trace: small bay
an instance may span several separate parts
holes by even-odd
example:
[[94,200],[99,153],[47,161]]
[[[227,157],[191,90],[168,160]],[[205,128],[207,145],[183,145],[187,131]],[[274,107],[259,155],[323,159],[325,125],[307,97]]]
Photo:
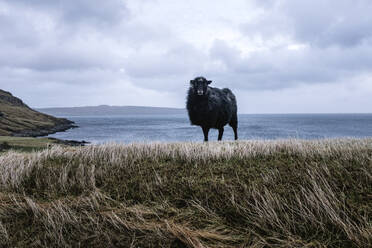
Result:
[[[175,114],[173,115],[136,115],[114,116],[61,116],[69,119],[75,122],[80,128],[71,129],[65,132],[61,132],[48,136],[61,139],[78,140],[84,140],[94,144],[114,142],[121,143],[144,142],[169,142],[202,141],[203,135],[200,127],[190,125],[187,115],[183,114]],[[372,114],[240,114],[238,131],[240,140],[265,139],[287,139],[289,138],[312,139],[352,137],[359,138],[372,137]],[[225,130],[223,140],[233,140],[233,131],[229,126],[225,126]],[[218,131],[211,129],[209,137],[211,141],[216,140]]]

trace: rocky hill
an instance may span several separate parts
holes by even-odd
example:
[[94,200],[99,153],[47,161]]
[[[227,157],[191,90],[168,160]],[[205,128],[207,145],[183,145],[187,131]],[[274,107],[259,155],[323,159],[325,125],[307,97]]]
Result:
[[72,121],[62,118],[58,118],[45,114],[39,112],[32,109],[24,103],[21,99],[14,97],[11,93],[0,89],[0,136],[42,136],[61,131],[64,131],[72,127],[76,127]]

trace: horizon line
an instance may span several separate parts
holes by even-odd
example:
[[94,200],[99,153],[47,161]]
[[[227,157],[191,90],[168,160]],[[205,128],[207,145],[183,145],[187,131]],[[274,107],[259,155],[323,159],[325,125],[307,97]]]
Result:
[[[53,109],[72,108],[76,108],[95,107],[99,107],[103,106],[112,107],[129,107],[158,108],[163,108],[179,110],[186,110],[186,108],[174,107],[169,107],[149,106],[129,105],[115,105],[102,104],[98,105],[94,105],[76,106],[70,107],[72,106],[66,107],[30,107],[37,110],[38,109]],[[240,114],[258,114],[273,115],[278,114],[282,115],[285,114],[316,114],[372,114],[372,112],[244,112],[242,113],[237,113]]]

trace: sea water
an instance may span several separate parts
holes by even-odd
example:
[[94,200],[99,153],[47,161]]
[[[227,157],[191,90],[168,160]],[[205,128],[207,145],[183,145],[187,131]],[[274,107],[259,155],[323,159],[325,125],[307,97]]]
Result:
[[[191,126],[187,115],[180,114],[178,115],[137,115],[115,116],[63,116],[75,122],[80,127],[50,135],[50,137],[72,140],[84,140],[94,144],[114,142],[121,143],[144,142],[168,142],[199,141],[203,141],[203,134],[200,126]],[[270,139],[285,139],[289,138],[312,139],[352,137],[360,138],[367,137],[372,137],[372,114],[242,114],[238,116],[238,131],[239,139],[244,140],[261,139],[265,140]],[[223,140],[233,140],[233,132],[231,127],[226,125]],[[210,141],[217,140],[218,131],[212,128],[208,136]]]

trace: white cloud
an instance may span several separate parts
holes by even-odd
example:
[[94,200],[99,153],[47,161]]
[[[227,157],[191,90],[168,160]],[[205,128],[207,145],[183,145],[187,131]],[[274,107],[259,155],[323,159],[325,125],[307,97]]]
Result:
[[239,110],[242,113],[371,113],[371,99],[372,91],[371,82],[372,76],[367,79],[356,83],[344,82],[338,83],[336,88],[334,84],[324,84],[304,85],[293,88],[282,89],[278,90],[267,90],[255,92],[247,91],[240,91],[237,95]]
[[213,80],[213,85],[220,87],[229,87],[237,94],[241,112],[370,112],[367,106],[371,106],[372,32],[370,28],[372,4],[368,0],[346,1],[319,1],[306,2],[268,0],[254,1],[235,0],[228,3],[221,1],[122,0],[104,1],[73,0],[63,1],[37,0],[33,1],[0,1],[0,87],[22,97],[29,105],[39,107],[93,105],[101,104],[166,106],[183,107],[189,80],[194,76],[204,75]]

